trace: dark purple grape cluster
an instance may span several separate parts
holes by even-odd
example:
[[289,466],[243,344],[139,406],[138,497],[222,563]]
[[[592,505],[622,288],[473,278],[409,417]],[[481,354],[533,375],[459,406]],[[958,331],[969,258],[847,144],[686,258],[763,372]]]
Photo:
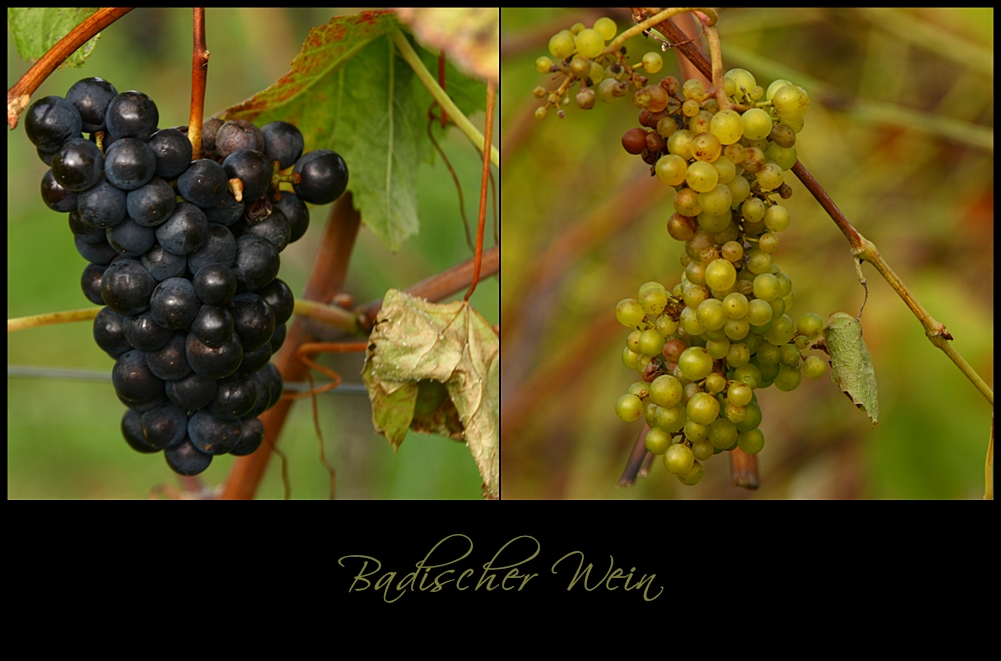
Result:
[[[65,98],[50,96],[35,101],[25,113],[25,128],[41,159],[51,167],[40,183],[43,200],[51,209],[67,213],[78,251],[88,262],[80,281],[86,298],[103,307],[92,327],[97,344],[116,361],[111,377],[119,399],[128,407],[120,426],[128,445],[145,454],[164,450],[168,465],[180,475],[197,475],[219,454],[248,455],[262,444],[265,432],[258,416],[278,402],[284,384],[270,357],[283,345],[295,298],[288,286],[278,277],[281,250],[304,235],[310,220],[306,203],[328,204],[345,192],[348,176],[345,162],[335,151],[317,150],[304,154],[303,136],[293,124],[274,121],[260,129],[245,121],[208,120],[203,126],[204,157],[193,161],[186,127],[160,129],[157,105],[145,94],[135,91],[120,93],[104,79],[88,78],[73,84]],[[277,189],[281,170],[294,172],[294,193]]]

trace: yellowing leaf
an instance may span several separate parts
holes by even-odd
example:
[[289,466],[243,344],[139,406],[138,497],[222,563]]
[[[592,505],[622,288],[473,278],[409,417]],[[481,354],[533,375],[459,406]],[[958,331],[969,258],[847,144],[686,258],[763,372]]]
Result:
[[454,59],[462,69],[482,79],[490,80],[496,83],[499,79],[500,25],[498,7],[448,8],[424,8],[400,8],[396,10],[401,19],[406,22],[420,39]]
[[874,371],[869,353],[862,337],[862,329],[859,320],[846,313],[837,312],[832,314],[824,329],[827,347],[831,357],[832,372],[831,377],[835,384],[840,387],[859,409],[867,413],[875,427],[878,417],[877,389]]
[[489,324],[465,302],[434,304],[391,289],[386,295],[371,336],[362,375],[372,401],[374,426],[398,449],[408,430],[445,436],[466,443],[482,477],[484,497],[495,499],[499,496],[499,341]]

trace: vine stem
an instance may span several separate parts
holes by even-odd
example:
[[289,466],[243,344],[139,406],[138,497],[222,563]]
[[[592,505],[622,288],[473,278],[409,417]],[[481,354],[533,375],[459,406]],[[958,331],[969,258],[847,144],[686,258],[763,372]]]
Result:
[[8,321],[8,332],[59,324],[93,320],[102,308],[89,308],[79,310],[63,311],[30,316],[10,319]]
[[712,75],[711,80],[713,87],[715,97],[721,110],[731,110],[733,105],[727,95],[725,89],[723,77],[723,65],[721,47],[718,31],[714,26],[706,26],[704,32],[707,38],[709,44],[712,67]]
[[610,54],[614,52],[631,38],[640,34],[649,29],[653,28],[675,16],[687,12],[701,12],[708,17],[706,24],[711,27],[717,22],[718,16],[715,10],[711,8],[668,8],[646,19],[621,33],[607,45],[603,54]]
[[[467,302],[474,292],[480,277],[482,262],[484,233],[491,164],[488,151],[483,150],[483,160],[480,201],[478,217],[477,239],[475,253],[474,271],[471,284],[464,298]],[[494,118],[496,94],[496,84],[490,80],[487,84],[486,115],[484,133],[486,144],[492,144]]]
[[[925,327],[927,336],[934,346],[940,348],[993,406],[993,392],[982,377],[975,371],[949,341],[953,339],[944,326],[930,315],[883,259],[875,245],[863,237],[854,227],[830,196],[804,166],[800,160],[791,169],[831,218],[848,240],[855,260],[870,262]],[[678,48],[705,76],[712,76],[712,65],[698,49],[689,44],[682,44],[684,37],[677,28],[667,21],[657,27],[673,42],[678,43]]]
[[944,325],[933,318],[881,256],[877,247],[873,242],[867,239],[856,230],[812,175],[801,162],[797,161],[793,168],[794,172],[827,212],[851,244],[851,251],[857,260],[871,263],[923,325],[926,335],[932,344],[943,351],[989,402],[993,407],[993,391],[949,341],[953,338]]
[[8,90],[8,125],[10,130],[16,128],[20,116],[30,101],[30,96],[52,72],[74,52],[103,29],[131,11],[134,7],[101,8],[78,25],[52,47]]
[[348,334],[354,335],[360,333],[360,326],[358,320],[358,315],[334,305],[328,305],[314,301],[297,299],[294,304],[294,311],[297,315],[322,321],[341,329]]
[[205,32],[204,9],[196,6],[193,10],[193,40],[192,73],[191,104],[188,131],[187,135],[192,146],[192,160],[201,159],[202,143],[202,130],[204,110],[204,99],[207,80],[208,62],[210,54],[206,47]]
[[[403,58],[411,67],[433,97],[447,113],[456,125],[482,153],[488,146],[483,136],[460,110],[451,99],[438,84],[434,77],[427,69],[416,52],[402,33],[398,30],[394,30],[392,34],[395,43]],[[500,157],[499,152],[494,146],[489,145],[490,160],[494,166],[499,167]]]

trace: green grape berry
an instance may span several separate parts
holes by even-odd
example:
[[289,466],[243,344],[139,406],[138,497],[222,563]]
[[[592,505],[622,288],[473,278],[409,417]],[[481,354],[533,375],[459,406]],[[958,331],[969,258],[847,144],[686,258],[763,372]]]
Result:
[[659,53],[651,51],[643,55],[642,63],[647,73],[653,74],[659,72],[663,65],[663,61],[662,57]]
[[693,346],[685,350],[679,358],[678,365],[684,377],[692,381],[698,381],[704,379],[712,372],[713,360],[706,350],[702,347]]
[[595,21],[593,28],[598,31],[601,37],[606,41],[611,41],[617,35],[617,25],[613,19],[606,17],[601,17]]
[[756,454],[763,449],[765,440],[762,432],[757,428],[738,434],[737,441],[738,447],[747,454]]
[[645,437],[645,443],[647,450],[656,455],[664,454],[672,444],[672,439],[670,433],[658,427],[654,427],[648,431]]
[[605,48],[605,43],[601,33],[593,28],[581,30],[574,38],[574,45],[578,53],[584,57],[591,59],[598,57]]
[[683,394],[683,387],[680,381],[672,375],[660,375],[650,383],[650,400],[659,406],[666,408],[672,407],[681,402]]
[[799,317],[796,323],[797,332],[806,337],[811,338],[818,336],[823,331],[824,323],[820,316],[814,313],[805,313]]
[[551,72],[554,62],[548,57],[543,56],[536,59],[535,66],[538,72],[543,74]]
[[696,394],[688,401],[687,408],[687,413],[689,420],[699,424],[708,426],[719,416],[720,406],[715,396],[701,392]]
[[563,30],[554,35],[549,42],[549,50],[552,55],[559,60],[563,60],[573,54],[575,46],[575,41],[573,33],[568,30]]
[[625,394],[618,399],[615,406],[615,411],[617,416],[624,421],[629,422],[638,419],[643,412],[643,404],[639,397],[631,394]]
[[695,459],[692,449],[681,443],[669,446],[664,455],[664,460],[665,466],[670,473],[678,475],[685,473],[692,469]]
[[640,303],[634,299],[624,299],[617,304],[616,311],[616,319],[624,326],[634,328],[644,320],[646,313]]
[[699,482],[704,477],[705,470],[699,461],[695,460],[691,468],[683,474],[677,474],[678,479],[687,486],[693,486]]
[[820,356],[809,356],[804,361],[802,367],[802,373],[806,375],[809,379],[815,380],[821,378],[826,373],[827,365],[825,361]]

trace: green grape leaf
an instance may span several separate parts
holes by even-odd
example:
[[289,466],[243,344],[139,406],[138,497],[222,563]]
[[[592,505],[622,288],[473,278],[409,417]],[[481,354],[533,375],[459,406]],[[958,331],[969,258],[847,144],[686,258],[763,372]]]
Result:
[[870,356],[862,336],[862,329],[859,320],[846,313],[837,312],[831,315],[824,329],[824,334],[831,359],[832,370],[831,378],[860,410],[868,414],[874,427],[878,420],[878,404],[876,380]]
[[[432,162],[433,149],[426,135],[427,114],[432,99],[409,66],[398,54],[389,34],[400,26],[394,12],[374,11],[335,17],[327,24],[311,30],[299,55],[293,60],[290,72],[266,90],[220,114],[221,119],[244,119],[260,125],[277,120],[289,121],[301,128],[307,149],[331,149],[343,155],[349,171],[348,188],[365,224],[392,250],[397,250],[407,238],[418,232],[417,172],[420,162]],[[449,68],[446,88],[464,114],[481,107],[485,93],[475,93],[484,86],[461,75],[453,66]],[[437,72],[436,56],[417,46],[423,62]]]
[[[30,62],[36,61],[80,23],[96,12],[98,8],[8,8],[8,21],[17,50],[23,59]],[[60,66],[81,67],[92,51],[101,34],[98,34],[84,44],[66,59]]]
[[371,335],[362,376],[370,394],[375,428],[389,439],[394,448],[398,448],[409,430],[425,434],[436,434],[466,443],[483,480],[483,496],[495,500],[499,493],[499,340],[490,325],[465,302],[434,304],[391,289],[386,295]]

